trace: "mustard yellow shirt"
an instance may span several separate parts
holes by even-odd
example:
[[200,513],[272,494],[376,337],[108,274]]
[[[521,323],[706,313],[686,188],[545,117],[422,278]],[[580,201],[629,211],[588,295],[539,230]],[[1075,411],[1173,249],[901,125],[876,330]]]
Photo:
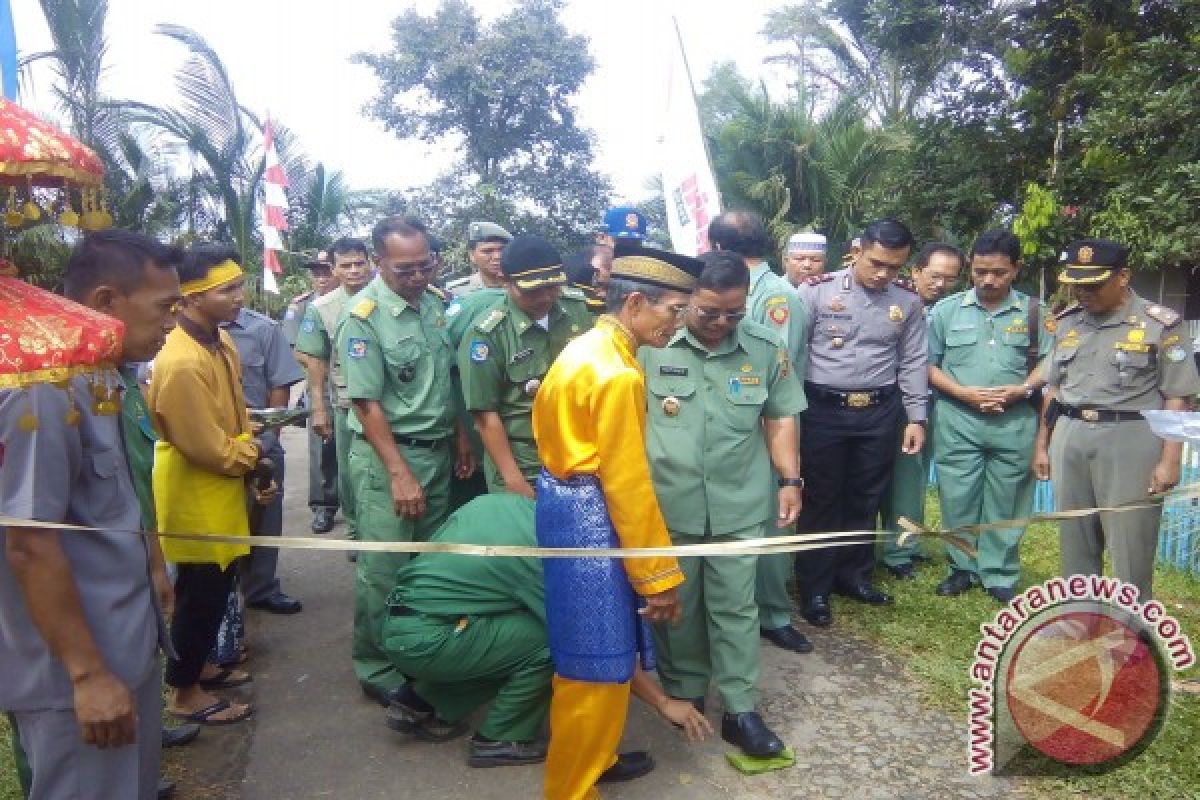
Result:
[[[601,485],[609,513],[622,547],[633,548],[670,546],[670,538],[654,490],[645,450],[645,380],[636,358],[635,340],[615,318],[603,316],[595,328],[569,343],[546,375],[534,398],[533,429],[541,462],[550,473],[561,479],[580,474],[596,475]],[[683,583],[684,577],[674,557],[626,559],[625,568],[632,587],[641,595],[655,595]]]

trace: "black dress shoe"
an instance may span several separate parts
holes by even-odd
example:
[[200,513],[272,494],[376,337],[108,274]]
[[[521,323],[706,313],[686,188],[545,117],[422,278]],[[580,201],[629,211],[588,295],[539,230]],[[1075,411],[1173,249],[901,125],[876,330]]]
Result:
[[173,796],[176,789],[176,783],[171,779],[164,777],[160,777],[157,786],[156,797],[159,800],[164,800]]
[[802,616],[811,624],[817,627],[829,627],[833,620],[828,597],[823,595],[814,595],[802,610]]
[[198,736],[201,726],[197,723],[185,723],[172,727],[162,727],[161,734],[161,745],[165,748],[182,746],[188,744]]
[[806,636],[789,624],[779,628],[769,629],[760,629],[760,635],[780,648],[802,654],[813,652],[813,646]]
[[652,771],[656,763],[647,751],[633,751],[631,752],[618,754],[616,763],[610,767],[598,778],[597,783],[610,783],[630,781],[641,777]]
[[312,533],[321,534],[330,532],[334,528],[335,510],[329,508],[321,507],[314,510],[311,526]]
[[1006,605],[1012,601],[1016,595],[1015,589],[1008,587],[988,587],[986,590],[990,596],[1001,604]]
[[974,579],[971,573],[965,571],[955,570],[935,588],[936,594],[940,596],[957,596],[969,590],[974,585]]
[[915,568],[913,562],[905,562],[897,565],[885,565],[888,572],[894,577],[900,580],[914,580],[916,576]]
[[387,690],[366,683],[360,684],[363,695],[374,701],[384,708],[390,707],[393,703],[402,704],[405,698],[403,686]]
[[834,590],[839,594],[862,603],[873,605],[889,605],[894,601],[891,596],[877,589],[871,584],[866,582]]
[[249,608],[265,611],[271,613],[285,615],[299,613],[303,608],[302,602],[281,592],[278,592],[262,600],[253,601],[247,604]]
[[545,742],[534,741],[530,742],[516,741],[492,741],[475,736],[471,739],[467,762],[469,766],[479,768],[513,766],[540,763],[546,759],[547,746]]
[[740,748],[748,755],[756,757],[771,757],[777,755],[785,749],[783,741],[767,727],[758,712],[746,712],[734,714],[727,713],[723,715],[721,733],[724,740]]

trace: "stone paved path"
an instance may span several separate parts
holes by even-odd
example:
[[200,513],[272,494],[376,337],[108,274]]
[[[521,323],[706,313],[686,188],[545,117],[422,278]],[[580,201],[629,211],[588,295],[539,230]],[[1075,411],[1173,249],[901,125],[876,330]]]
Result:
[[[353,569],[341,553],[300,551],[281,554],[280,571],[286,590],[305,601],[306,611],[290,618],[251,613],[248,622],[255,680],[246,693],[259,709],[251,725],[206,729],[196,744],[169,755],[169,771],[179,780],[182,798],[268,800],[420,798],[430,800],[493,800],[540,797],[540,767],[474,770],[464,765],[465,739],[436,747],[405,739],[383,727],[383,710],[361,698],[348,659]],[[689,747],[652,712],[634,702],[625,742],[626,749],[651,749],[660,767],[648,778],[604,792],[610,800],[718,798],[753,800],[804,798],[1000,798],[1019,793],[1022,786],[1010,779],[968,777],[965,768],[965,725],[962,717],[921,708],[900,663],[862,642],[834,639],[827,631],[813,634],[816,653],[799,657],[765,645],[762,688],[764,717],[798,753],[795,768],[756,777],[742,777],[723,760],[728,746],[718,739]],[[286,531],[308,532],[304,432],[291,428],[285,434],[288,458]],[[719,702],[710,697],[709,718],[719,725]]]

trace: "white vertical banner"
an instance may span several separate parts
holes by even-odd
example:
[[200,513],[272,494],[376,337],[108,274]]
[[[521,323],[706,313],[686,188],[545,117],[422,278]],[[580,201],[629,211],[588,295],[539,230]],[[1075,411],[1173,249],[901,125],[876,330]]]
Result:
[[693,256],[710,250],[706,229],[712,219],[720,213],[720,200],[704,140],[692,82],[677,25],[672,17],[672,25],[676,43],[668,67],[668,87],[666,121],[662,144],[662,177],[669,232],[673,249],[678,253]]

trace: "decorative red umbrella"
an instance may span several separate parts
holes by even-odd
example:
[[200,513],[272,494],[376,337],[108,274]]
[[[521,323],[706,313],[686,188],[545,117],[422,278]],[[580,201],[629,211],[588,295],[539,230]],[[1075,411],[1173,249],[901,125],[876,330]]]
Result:
[[[57,206],[57,220],[64,225],[92,230],[105,228],[112,224],[112,219],[105,206],[101,188],[104,166],[94,152],[76,139],[58,130],[27,110],[7,100],[0,99],[0,185],[7,185],[3,221],[10,230],[42,219],[42,210],[36,199],[46,197],[47,191],[59,190],[63,195],[52,205]],[[75,211],[72,192],[78,192],[82,214]],[[35,186],[41,193],[35,197]]]

